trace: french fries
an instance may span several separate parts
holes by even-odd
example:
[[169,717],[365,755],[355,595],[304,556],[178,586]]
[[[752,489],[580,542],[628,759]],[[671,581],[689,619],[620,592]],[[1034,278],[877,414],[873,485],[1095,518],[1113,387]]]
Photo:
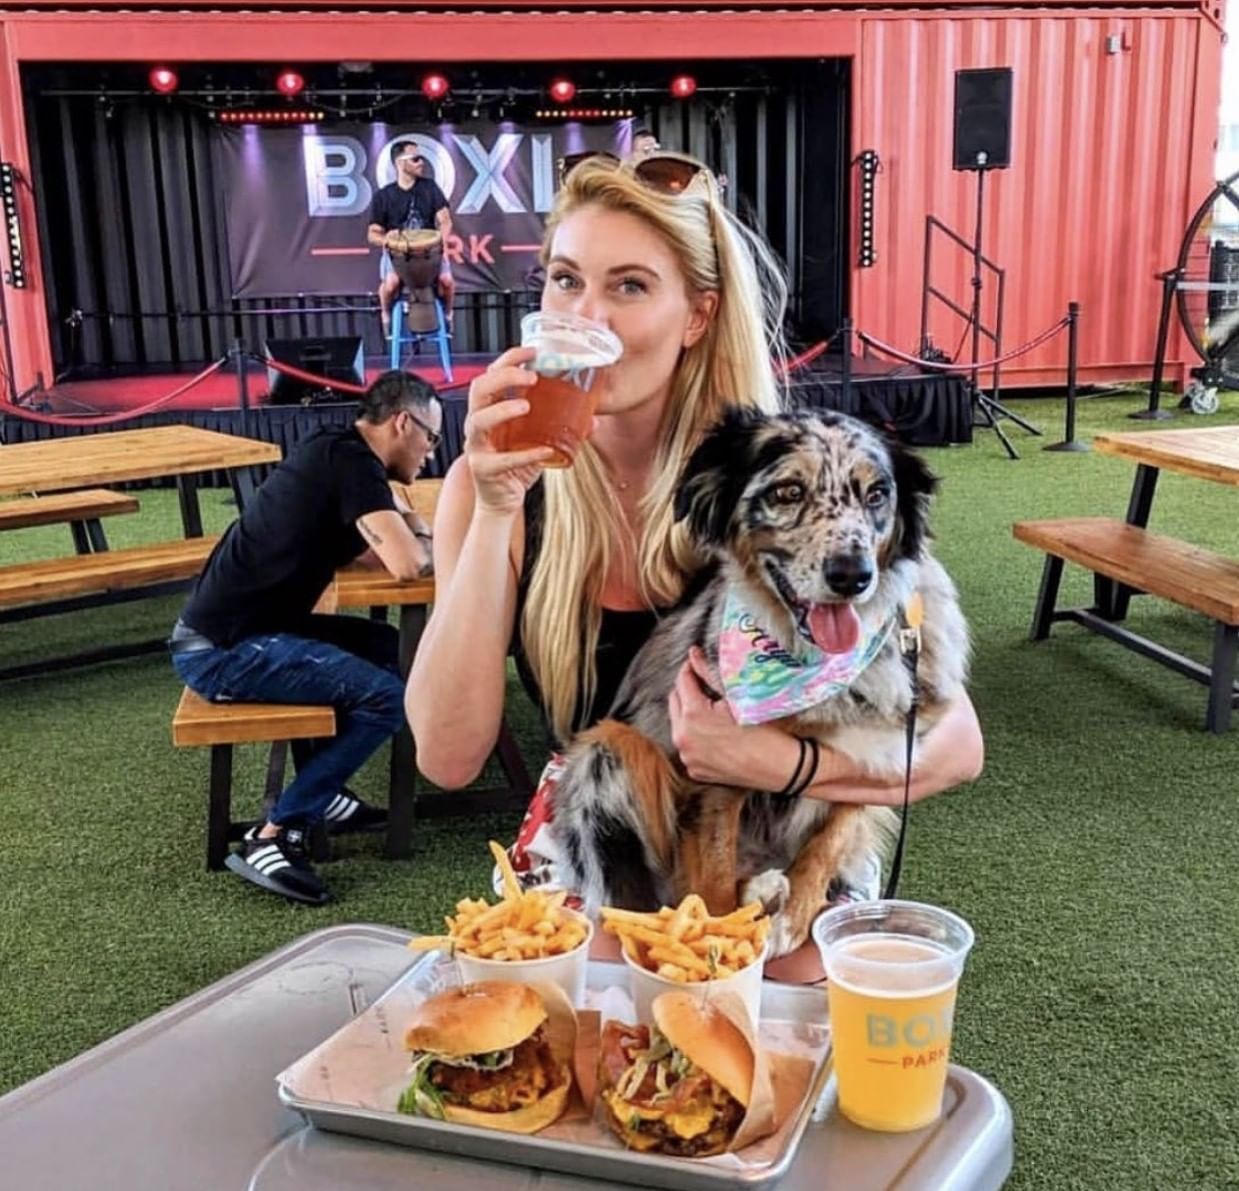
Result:
[[726,978],[757,961],[764,951],[770,924],[759,903],[752,903],[723,916],[711,917],[700,896],[691,893],[675,908],[665,907],[652,914],[605,907],[600,911],[604,929],[619,938],[624,952],[633,962],[658,975],[679,983],[693,983]]
[[493,841],[488,844],[502,875],[503,895],[501,902],[491,904],[483,899],[463,899],[456,904],[456,915],[446,917],[447,935],[415,937],[408,945],[412,951],[440,950],[500,961],[521,961],[565,954],[578,948],[586,939],[587,927],[581,917],[565,907],[566,889],[551,893],[539,889],[522,890],[504,849]]

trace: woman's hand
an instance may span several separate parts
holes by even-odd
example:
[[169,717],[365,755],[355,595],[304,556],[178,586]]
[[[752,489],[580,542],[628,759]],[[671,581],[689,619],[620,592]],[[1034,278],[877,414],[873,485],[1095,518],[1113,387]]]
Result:
[[780,789],[785,785],[800,746],[783,731],[767,725],[745,726],[738,724],[721,692],[722,687],[701,650],[694,645],[680,671],[668,699],[672,739],[686,772],[694,781],[753,789]]
[[510,392],[530,388],[537,379],[535,373],[519,366],[533,360],[536,353],[534,348],[514,348],[499,356],[484,373],[473,380],[469,393],[469,410],[465,423],[465,453],[474,482],[477,508],[493,513],[511,515],[521,509],[527,491],[537,479],[544,464],[556,454],[549,446],[510,452],[501,452],[494,446],[493,437],[495,429],[528,413],[530,404],[523,397],[509,398]]

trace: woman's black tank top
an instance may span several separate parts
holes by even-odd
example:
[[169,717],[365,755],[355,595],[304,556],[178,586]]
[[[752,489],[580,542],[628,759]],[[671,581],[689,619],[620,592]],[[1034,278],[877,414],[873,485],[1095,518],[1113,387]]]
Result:
[[[657,621],[657,612],[647,609],[628,611],[602,609],[595,664],[597,680],[593,700],[587,708],[578,704],[574,716],[575,731],[584,730],[604,718],[612,705],[621,682],[633,659],[649,637]],[[521,636],[521,623],[530,577],[541,547],[544,503],[543,484],[540,479],[527,493],[524,506],[525,530],[523,565],[517,592],[516,617],[513,640],[513,654],[522,684],[547,723],[543,698],[524,651]],[[547,733],[553,748],[560,748],[548,726]]]

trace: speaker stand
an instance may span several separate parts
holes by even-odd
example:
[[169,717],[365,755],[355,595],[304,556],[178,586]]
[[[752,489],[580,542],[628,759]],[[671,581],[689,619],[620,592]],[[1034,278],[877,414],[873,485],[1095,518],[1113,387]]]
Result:
[[970,320],[972,335],[971,359],[973,364],[971,375],[972,402],[974,422],[993,430],[1011,460],[1020,458],[999,420],[1008,419],[1032,435],[1043,436],[1043,431],[982,391],[979,382],[979,370],[981,330],[981,299],[983,284],[983,258],[982,247],[984,195],[984,180],[987,170],[987,154],[978,152],[975,171],[977,177],[976,218],[973,246],[973,299]]

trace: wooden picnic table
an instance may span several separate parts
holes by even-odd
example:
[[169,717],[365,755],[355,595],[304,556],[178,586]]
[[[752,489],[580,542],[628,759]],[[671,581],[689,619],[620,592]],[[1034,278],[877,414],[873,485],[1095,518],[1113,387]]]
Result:
[[[1239,657],[1239,561],[1148,530],[1158,479],[1163,470],[1239,488],[1239,426],[1212,426],[1201,428],[1114,433],[1095,436],[1093,445],[1099,451],[1137,464],[1125,520],[1092,517],[1016,523],[1015,537],[1047,554],[1030,636],[1035,641],[1046,639],[1054,622],[1070,620],[1210,688],[1205,726],[1214,733],[1226,732],[1239,699],[1239,686],[1235,680]],[[1146,591],[1206,615],[1215,622],[1211,665],[1205,666],[1124,627],[1132,596]],[[1094,602],[1091,608],[1056,610],[1058,586],[1064,560],[1086,567],[1094,575]]]
[[281,451],[278,445],[186,425],[177,425],[133,430],[76,435],[0,447],[0,496],[53,492],[161,477],[176,477],[186,537],[200,537],[203,533],[197,493],[197,475],[220,469],[230,472],[237,501],[242,508],[256,487],[250,468],[280,462]]

